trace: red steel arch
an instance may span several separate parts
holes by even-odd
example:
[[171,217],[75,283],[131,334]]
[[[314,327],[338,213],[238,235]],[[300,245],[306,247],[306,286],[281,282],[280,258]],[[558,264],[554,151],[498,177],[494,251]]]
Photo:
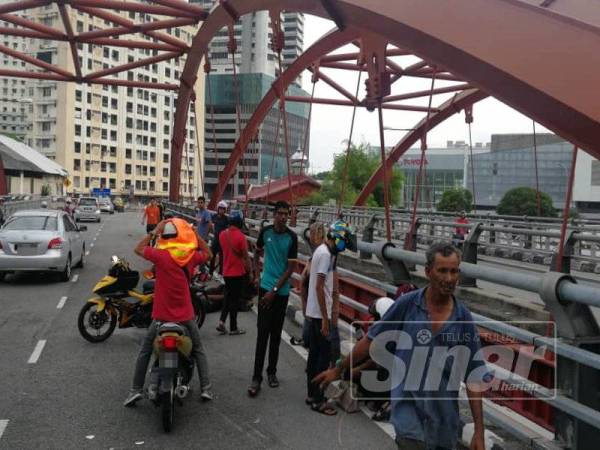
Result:
[[319,1],[315,0],[226,0],[213,9],[195,37],[182,76],[173,138],[170,197],[177,201],[183,139],[188,107],[200,63],[206,52],[208,43],[216,32],[241,15],[260,10],[277,10],[298,11],[333,19],[340,27],[349,26],[385,37],[389,42],[409,51],[436,66],[442,67],[523,113],[597,157],[600,153],[596,138],[600,133],[600,105],[593,96],[600,73],[600,63],[595,55],[600,43],[600,9],[593,4],[576,5],[567,17],[565,11],[556,12],[524,0],[470,0],[446,0],[431,8],[429,3],[404,0],[385,2],[374,0]]

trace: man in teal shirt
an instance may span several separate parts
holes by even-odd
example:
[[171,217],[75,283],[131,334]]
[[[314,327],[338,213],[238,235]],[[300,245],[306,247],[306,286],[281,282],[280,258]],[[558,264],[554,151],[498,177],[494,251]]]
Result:
[[279,383],[276,375],[281,335],[287,307],[290,288],[289,278],[292,274],[297,256],[297,235],[287,227],[287,222],[290,212],[290,206],[286,202],[280,201],[275,204],[274,224],[263,227],[258,237],[254,254],[254,273],[258,274],[258,263],[260,255],[264,253],[263,268],[260,279],[258,314],[257,326],[258,330],[257,335],[254,370],[252,382],[248,390],[249,395],[253,397],[257,395],[261,388],[263,367],[268,343],[269,345],[269,357],[267,369],[268,385],[273,388],[278,387]]

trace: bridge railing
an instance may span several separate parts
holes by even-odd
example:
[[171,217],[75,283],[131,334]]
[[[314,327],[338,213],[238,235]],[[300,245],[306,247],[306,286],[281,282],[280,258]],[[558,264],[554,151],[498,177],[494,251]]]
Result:
[[[544,301],[546,308],[555,317],[558,339],[549,338],[475,313],[473,319],[483,321],[483,327],[535,347],[549,345],[556,351],[558,367],[556,375],[557,392],[535,383],[531,392],[537,399],[552,406],[556,412],[554,426],[557,440],[571,448],[585,448],[581,442],[597,442],[600,438],[600,398],[596,395],[590,395],[590,388],[596,394],[600,385],[600,328],[590,308],[600,308],[600,291],[593,287],[579,284],[567,274],[553,272],[539,273],[528,273],[466,262],[461,263],[461,270],[466,276],[535,293]],[[392,242],[366,242],[362,240],[357,243],[359,251],[376,256],[396,283],[403,278],[407,281],[410,277],[407,266],[414,265],[425,266],[425,254],[401,249]],[[340,272],[343,278],[368,285],[371,289],[369,293],[371,299],[379,292],[394,295],[396,288],[394,284],[377,281],[363,275],[340,268]],[[342,295],[341,301],[344,306],[364,316],[368,306],[363,300]],[[175,205],[166,207],[193,221],[193,210]],[[264,224],[263,220],[247,219],[247,223],[257,230]],[[579,237],[581,241],[599,242],[596,235]],[[531,387],[532,381],[511,377],[516,384],[527,382]],[[295,227],[296,231],[300,237],[305,235],[305,227]],[[489,366],[499,374],[503,373],[504,368],[493,365]],[[518,230],[507,226],[501,233],[512,233]],[[435,226],[454,227],[455,223],[447,222]],[[546,238],[556,238],[555,231],[548,231]],[[524,235],[532,235],[535,230],[525,230]]]

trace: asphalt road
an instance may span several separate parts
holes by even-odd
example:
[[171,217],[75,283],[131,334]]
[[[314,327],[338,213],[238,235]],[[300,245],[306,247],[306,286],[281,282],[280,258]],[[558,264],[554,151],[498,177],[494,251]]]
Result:
[[133,254],[133,246],[143,235],[138,212],[103,216],[101,224],[87,224],[86,241],[89,252],[84,269],[74,269],[71,282],[59,282],[54,276],[19,274],[7,277],[0,287],[0,449],[185,449],[278,448],[304,449],[337,448],[362,449],[366,448],[395,449],[393,441],[362,413],[348,415],[340,412],[336,417],[327,417],[311,411],[303,402],[305,391],[304,360],[286,344],[282,343],[279,368],[281,387],[275,390],[265,386],[257,399],[250,399],[246,393],[253,362],[256,317],[252,312],[240,314],[241,326],[249,332],[242,336],[219,336],[215,330],[218,318],[216,314],[209,315],[201,333],[208,355],[215,396],[214,402],[203,403],[199,400],[197,376],[194,381],[194,392],[176,412],[174,432],[167,435],[162,430],[158,409],[145,400],[133,408],[124,408],[122,404],[130,385],[139,343],[146,330],[133,329],[119,330],[104,344],[90,344],[79,335],[75,319],[96,281],[105,274],[113,254],[125,257],[136,270],[144,270],[149,265]]

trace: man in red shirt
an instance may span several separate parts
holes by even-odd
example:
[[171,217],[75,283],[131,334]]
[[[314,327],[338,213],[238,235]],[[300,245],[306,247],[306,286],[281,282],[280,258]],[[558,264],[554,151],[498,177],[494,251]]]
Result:
[[[458,226],[456,227],[455,228],[455,235],[457,239],[463,240],[468,233],[469,232],[469,228]],[[464,210],[459,213],[459,216],[455,221],[456,224],[467,224],[470,222],[469,221],[466,216],[466,212]]]
[[230,317],[230,335],[237,335],[244,334],[245,330],[237,328],[237,314],[241,297],[244,289],[247,285],[252,276],[251,271],[252,264],[248,252],[248,247],[246,238],[241,231],[243,224],[243,217],[241,211],[233,210],[229,217],[229,227],[219,234],[219,242],[223,257],[223,263],[222,267],[225,284],[225,298],[217,331],[221,334],[227,334],[225,323],[228,313]]
[[[201,342],[198,328],[194,318],[195,314],[193,308],[189,286],[191,274],[196,266],[205,262],[211,258],[212,254],[206,243],[193,232],[197,243],[183,242],[183,244],[192,247],[184,259],[173,257],[168,249],[161,249],[150,247],[148,243],[159,238],[159,243],[177,238],[178,234],[189,236],[190,230],[185,230],[185,225],[190,225],[181,219],[171,219],[160,222],[153,233],[149,234],[138,243],[135,249],[135,253],[152,262],[155,268],[155,285],[152,315],[153,321],[143,342],[137,359],[132,388],[123,406],[131,406],[141,399],[145,376],[152,353],[152,347],[157,328],[157,322],[178,322],[186,327],[193,344],[192,355],[196,363],[200,381],[201,391],[201,398],[205,400],[212,400],[211,384],[209,379],[207,359]],[[182,241],[180,236],[177,241]]]

